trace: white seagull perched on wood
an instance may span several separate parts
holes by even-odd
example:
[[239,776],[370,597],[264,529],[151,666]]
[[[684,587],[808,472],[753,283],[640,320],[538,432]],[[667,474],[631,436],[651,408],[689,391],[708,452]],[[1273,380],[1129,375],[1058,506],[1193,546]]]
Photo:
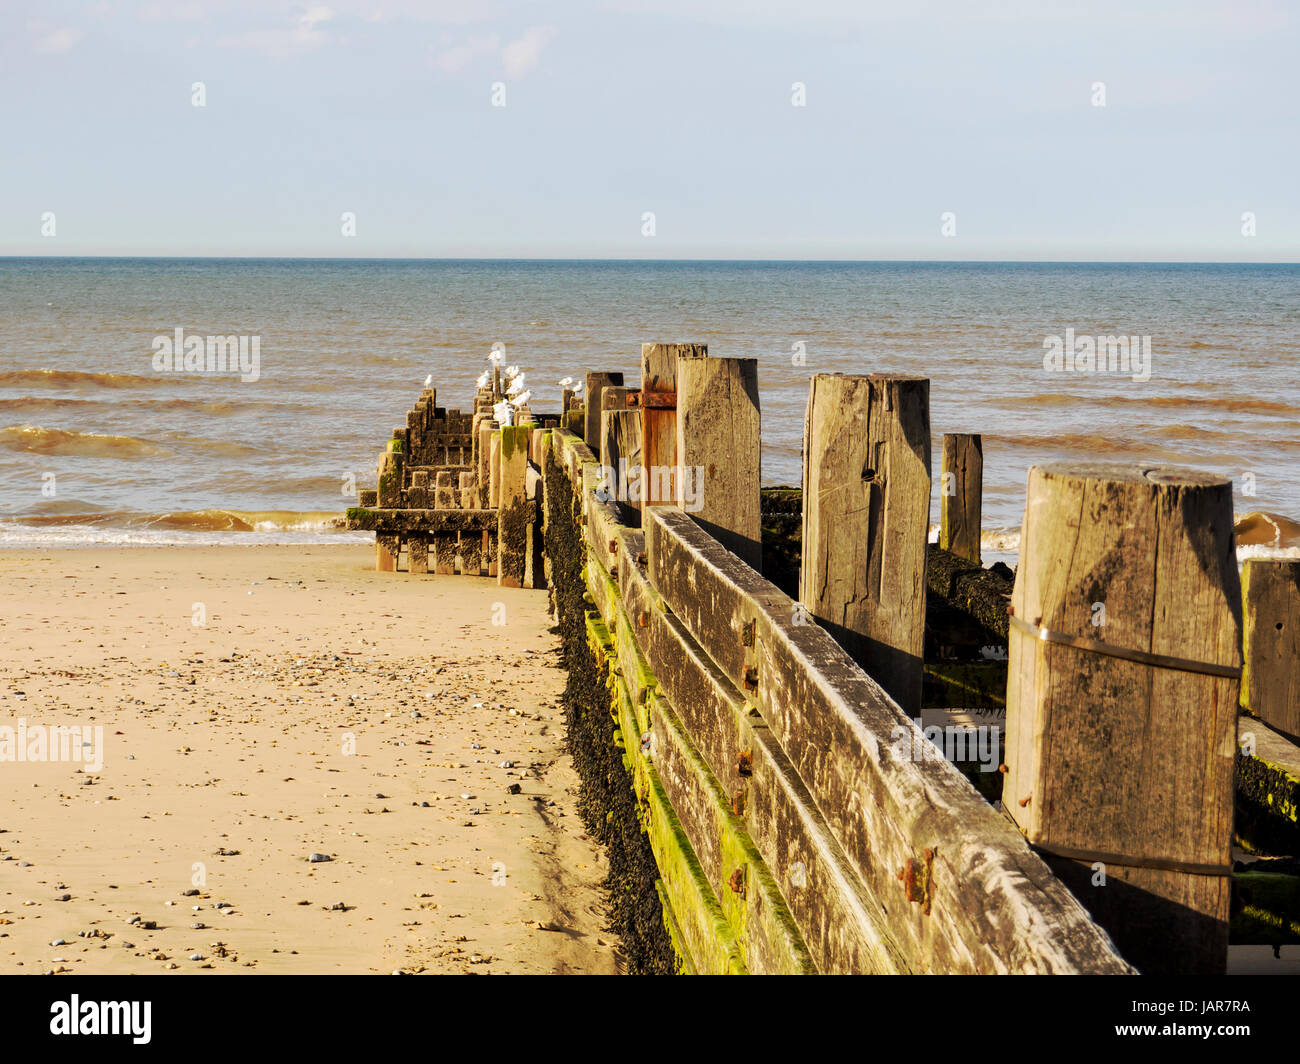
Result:
[[486,358],[493,363],[499,363],[502,358],[502,354],[500,351],[493,349]]
[[573,393],[575,397],[581,394],[585,383],[580,381],[575,383],[572,389]]
[[424,387],[429,388],[432,384],[433,378],[431,373],[426,378],[424,382]]
[[520,368],[516,365],[506,367],[505,372],[506,379],[514,378],[520,376]]
[[531,396],[531,389],[509,397],[508,402],[516,409],[526,404],[529,400]]
[[512,379],[507,389],[507,396],[516,394],[523,390],[525,385],[525,377],[522,373]]
[[484,371],[477,380],[477,387],[482,388],[486,387],[489,383],[490,377],[489,371]]
[[566,377],[557,382],[559,387],[563,389],[570,389],[574,382],[573,377]]
[[513,409],[510,403],[504,400],[493,405],[493,414],[498,423],[503,426],[511,425],[513,417]]

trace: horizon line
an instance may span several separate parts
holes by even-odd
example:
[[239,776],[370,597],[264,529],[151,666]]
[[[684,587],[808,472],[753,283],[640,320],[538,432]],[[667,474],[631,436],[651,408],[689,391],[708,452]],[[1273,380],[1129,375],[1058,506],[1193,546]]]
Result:
[[333,262],[522,263],[716,264],[901,265],[1103,265],[1298,266],[1300,260],[1272,259],[926,259],[900,258],[863,259],[843,258],[670,258],[526,256],[366,256],[290,255],[154,255],[96,254],[74,255],[42,255],[0,255],[0,262],[23,261],[85,261],[90,260],[252,262],[293,262],[306,261]]

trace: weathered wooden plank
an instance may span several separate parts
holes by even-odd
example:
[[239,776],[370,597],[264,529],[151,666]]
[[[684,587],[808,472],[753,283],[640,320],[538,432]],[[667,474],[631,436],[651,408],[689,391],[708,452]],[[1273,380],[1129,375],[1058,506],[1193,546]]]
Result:
[[982,485],[982,437],[977,434],[944,434],[943,441],[940,492],[941,513],[939,547],[977,564],[981,561]]
[[616,585],[608,573],[597,566],[584,566],[588,591],[609,632],[622,679],[638,723],[638,735],[644,734],[650,727],[648,701],[656,686],[656,679],[635,637]]
[[[1030,468],[1010,636],[1004,805],[1031,842],[1055,856],[1048,860],[1109,931],[1124,954],[1144,972],[1222,972],[1226,963],[1231,878],[1224,874],[1198,874],[1191,867],[1226,871],[1230,865],[1238,679],[1126,659],[1114,652],[1155,654],[1233,669],[1240,667],[1241,601],[1233,532],[1231,484],[1227,479],[1194,470],[1121,464],[1054,463]],[[1089,643],[1083,648],[1049,641],[1042,631]],[[1105,886],[1094,885],[1096,864],[1105,866]]]
[[374,509],[352,508],[346,512],[347,529],[388,533],[477,531],[486,528],[497,529],[497,511],[493,509],[458,510],[414,509]]
[[649,839],[662,879],[664,894],[692,968],[703,974],[743,974],[747,971],[736,945],[734,934],[652,764],[641,755],[637,725],[630,701],[618,675],[611,641],[600,616],[593,611],[587,617],[588,641],[600,665],[610,664],[610,694],[618,729],[615,740],[623,746],[623,761],[630,774],[638,799],[641,824]]
[[[819,626],[801,622],[794,603],[677,510],[655,508],[644,512],[652,582],[685,627],[723,673],[751,698],[831,828],[867,892],[884,911],[901,960],[912,971],[987,972],[1123,972],[1131,970],[1081,906],[1018,835],[947,761],[912,760],[901,751],[921,749],[923,734]],[[925,868],[928,849],[929,891],[909,902],[924,875],[899,876],[901,870]]]
[[772,876],[763,863],[742,821],[731,808],[733,796],[725,794],[687,738],[670,705],[661,697],[651,697],[650,707],[653,762],[660,780],[726,916],[736,935],[737,946],[748,970],[755,974],[813,974],[817,969]]
[[930,491],[929,381],[909,376],[817,374],[811,380],[805,425],[802,551],[799,598],[813,616],[911,716],[919,712],[925,615],[925,570]]
[[635,567],[623,560],[619,570],[629,591],[624,597],[629,614],[637,619],[635,631],[644,638],[643,649],[658,684],[674,707],[684,729],[718,781],[741,808],[743,820],[759,854],[776,879],[819,970],[826,972],[886,973],[907,970],[881,930],[879,907],[871,905],[825,821],[760,716],[752,712],[739,691],[715,666],[676,618],[657,605],[648,581],[631,577]]
[[1300,739],[1300,559],[1252,558],[1243,563],[1242,576],[1244,669],[1241,686],[1241,707],[1291,738]]
[[614,568],[619,547],[619,531],[627,528],[617,504],[602,497],[604,493],[599,490],[602,480],[600,467],[594,463],[587,463],[583,466],[582,499],[585,536],[588,546],[588,564],[597,564],[608,572]]
[[762,563],[760,482],[761,478],[761,441],[756,359],[700,356],[679,351],[677,361],[676,447],[677,461],[676,503],[721,543],[759,571]]

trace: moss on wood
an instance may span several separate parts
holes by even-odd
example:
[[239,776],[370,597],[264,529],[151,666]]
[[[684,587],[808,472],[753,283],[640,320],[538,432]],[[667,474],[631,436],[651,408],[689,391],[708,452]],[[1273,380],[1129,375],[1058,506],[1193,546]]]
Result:
[[670,974],[681,969],[657,886],[660,877],[648,837],[642,833],[632,781],[616,739],[617,725],[611,717],[606,667],[588,647],[582,543],[578,501],[565,468],[556,460],[559,453],[554,447],[546,454],[546,550],[551,566],[553,601],[567,674],[564,697],[567,743],[580,777],[579,812],[589,832],[605,847],[610,865],[606,885],[610,908],[610,930],[619,936],[628,971],[634,974]]

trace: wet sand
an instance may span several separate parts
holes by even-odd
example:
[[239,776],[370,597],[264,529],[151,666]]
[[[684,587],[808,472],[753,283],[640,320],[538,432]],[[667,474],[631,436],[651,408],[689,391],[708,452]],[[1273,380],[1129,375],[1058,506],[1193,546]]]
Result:
[[376,573],[372,547],[135,548],[0,552],[0,728],[70,726],[102,727],[102,770],[69,760],[0,761],[0,972],[614,973],[615,944],[603,929],[603,858],[575,812],[576,777],[563,747],[560,656],[542,592],[502,589],[489,579]]

